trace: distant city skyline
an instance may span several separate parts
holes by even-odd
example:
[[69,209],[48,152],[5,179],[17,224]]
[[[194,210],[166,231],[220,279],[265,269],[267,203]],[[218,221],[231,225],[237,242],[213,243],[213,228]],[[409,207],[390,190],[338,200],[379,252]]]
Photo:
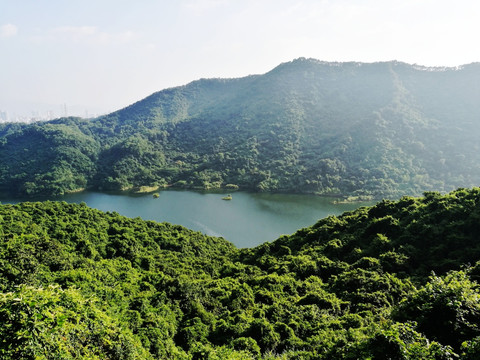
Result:
[[197,79],[214,77],[229,78],[265,73],[281,63],[300,57],[314,58],[327,61],[348,61],[371,62],[395,60],[427,66],[456,66],[480,61],[480,48],[475,44],[480,28],[480,2],[472,0],[388,0],[199,0],[159,1],[141,0],[134,2],[121,0],[79,1],[0,0],[0,110],[20,116],[30,116],[33,111],[40,112],[51,111],[61,117],[61,106],[67,103],[69,115],[104,114],[123,108],[157,91],[186,84]]
[[46,121],[56,119],[56,118],[72,116],[86,118],[94,118],[108,113],[110,112],[97,112],[89,111],[87,106],[74,106],[71,108],[66,104],[60,104],[54,107],[46,105],[36,104],[37,105],[26,106],[18,111],[13,111],[12,109],[0,108],[0,123],[9,122],[25,122]]

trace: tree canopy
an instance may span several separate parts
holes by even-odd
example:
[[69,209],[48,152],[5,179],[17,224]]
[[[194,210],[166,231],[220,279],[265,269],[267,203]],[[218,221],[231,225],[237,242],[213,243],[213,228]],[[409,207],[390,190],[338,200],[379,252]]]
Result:
[[404,197],[397,201],[383,201],[373,206],[322,219],[312,226],[251,249],[238,249],[224,239],[211,237],[171,224],[127,218],[113,212],[105,213],[83,205],[51,201],[0,206],[0,359],[103,359],[386,359],[476,359],[480,348],[480,261],[479,225],[480,213],[480,188],[456,190],[446,195],[428,191],[422,198]]
[[253,191],[292,192],[383,198],[398,198],[403,195],[419,195],[426,190],[447,192],[459,187],[477,186],[480,182],[480,152],[478,148],[480,107],[479,98],[480,64],[473,64],[458,68],[424,68],[397,62],[373,63],[327,63],[309,59],[299,59],[280,65],[266,74],[236,79],[202,79],[183,86],[160,91],[126,108],[93,120],[69,118],[31,125],[0,124],[0,190],[17,196],[52,195],[88,188],[99,190],[123,190],[166,185],[199,189],[221,188],[229,184]]

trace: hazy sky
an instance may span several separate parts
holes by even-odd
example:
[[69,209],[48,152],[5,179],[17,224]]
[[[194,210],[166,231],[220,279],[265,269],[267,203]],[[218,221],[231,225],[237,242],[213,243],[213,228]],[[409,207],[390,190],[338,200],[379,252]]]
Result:
[[357,61],[368,62],[396,60],[430,66],[454,66],[480,61],[478,38],[480,31],[480,0],[210,0],[0,0],[0,110],[29,114],[34,110],[51,109],[57,116],[61,115],[62,104],[67,104],[70,113],[109,112],[126,106],[156,91],[206,77],[236,77],[265,73],[279,64],[300,57],[309,57],[329,61]]

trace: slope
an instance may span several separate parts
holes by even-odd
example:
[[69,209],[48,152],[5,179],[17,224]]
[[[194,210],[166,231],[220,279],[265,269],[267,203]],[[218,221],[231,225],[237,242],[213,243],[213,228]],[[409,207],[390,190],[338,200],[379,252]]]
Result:
[[313,226],[252,249],[238,250],[222,239],[208,237],[177,226],[127,218],[114,213],[103,213],[80,204],[47,202],[0,206],[0,358],[47,359],[51,358],[174,359],[385,359],[473,359],[480,346],[480,294],[477,282],[480,276],[479,247],[480,188],[460,189],[449,194],[428,193],[422,198],[405,197],[398,201],[383,201],[377,205],[321,220]]
[[[60,193],[82,187],[105,190],[125,190],[143,186],[173,186],[200,189],[220,188],[229,185],[255,191],[300,192],[326,195],[384,197],[398,198],[403,195],[417,195],[427,190],[449,191],[459,187],[471,187],[480,183],[480,154],[478,147],[480,109],[479,64],[472,64],[456,68],[428,68],[396,62],[374,63],[330,63],[302,58],[280,65],[266,74],[236,79],[202,79],[183,86],[160,91],[124,109],[88,122],[77,119],[61,119],[51,123],[35,125],[35,131],[42,131],[45,126],[55,127],[70,126],[95,145],[95,152],[85,154],[90,160],[69,161],[68,169],[52,176],[50,181],[58,184],[50,188],[42,183],[53,166],[65,168],[60,162],[65,149],[53,144],[51,148],[58,156],[51,159],[43,152],[24,155],[43,165],[24,176],[17,176],[12,169],[25,167],[22,143],[30,141],[31,133],[11,126],[1,131],[0,154],[6,160],[0,169],[1,188],[17,194],[43,194]],[[11,151],[20,155],[9,159]]]

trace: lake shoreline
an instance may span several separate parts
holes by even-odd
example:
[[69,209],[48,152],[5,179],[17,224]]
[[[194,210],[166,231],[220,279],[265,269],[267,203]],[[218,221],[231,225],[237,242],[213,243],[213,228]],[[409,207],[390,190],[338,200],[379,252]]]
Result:
[[[38,199],[26,199],[0,198],[0,202],[14,204],[27,201],[65,201],[69,203],[84,203],[88,206],[106,212],[115,212],[131,218],[140,217],[145,220],[150,220],[175,224],[212,236],[223,237],[239,248],[253,247],[265,242],[271,242],[285,234],[291,234],[304,227],[311,226],[321,219],[330,215],[338,215],[346,211],[350,211],[364,205],[372,205],[374,202],[358,203],[333,203],[332,198],[303,194],[252,193],[243,191],[195,191],[183,189],[166,188],[158,191],[158,198],[154,198],[152,193],[98,192],[88,191]],[[221,201],[228,194],[232,195],[232,201]]]
[[[42,201],[71,194],[86,192],[92,192],[110,195],[134,195],[153,194],[154,192],[173,191],[189,191],[202,193],[223,194],[233,193],[239,191],[254,194],[289,195],[297,195],[314,196],[329,199],[338,204],[363,202],[380,201],[386,198],[381,196],[377,197],[372,195],[356,195],[337,193],[326,194],[315,192],[281,191],[257,191],[246,188],[242,188],[234,184],[228,184],[222,187],[213,187],[208,189],[197,187],[180,186],[173,184],[164,184],[166,185],[142,186],[135,186],[117,190],[108,190],[92,188],[80,188],[66,192],[60,195],[45,195],[39,194],[30,196],[26,195],[15,195],[4,191],[0,193],[0,198],[8,198],[26,201]],[[409,196],[421,196],[421,194],[417,195],[413,194]],[[394,200],[397,198],[390,198],[389,199]]]

